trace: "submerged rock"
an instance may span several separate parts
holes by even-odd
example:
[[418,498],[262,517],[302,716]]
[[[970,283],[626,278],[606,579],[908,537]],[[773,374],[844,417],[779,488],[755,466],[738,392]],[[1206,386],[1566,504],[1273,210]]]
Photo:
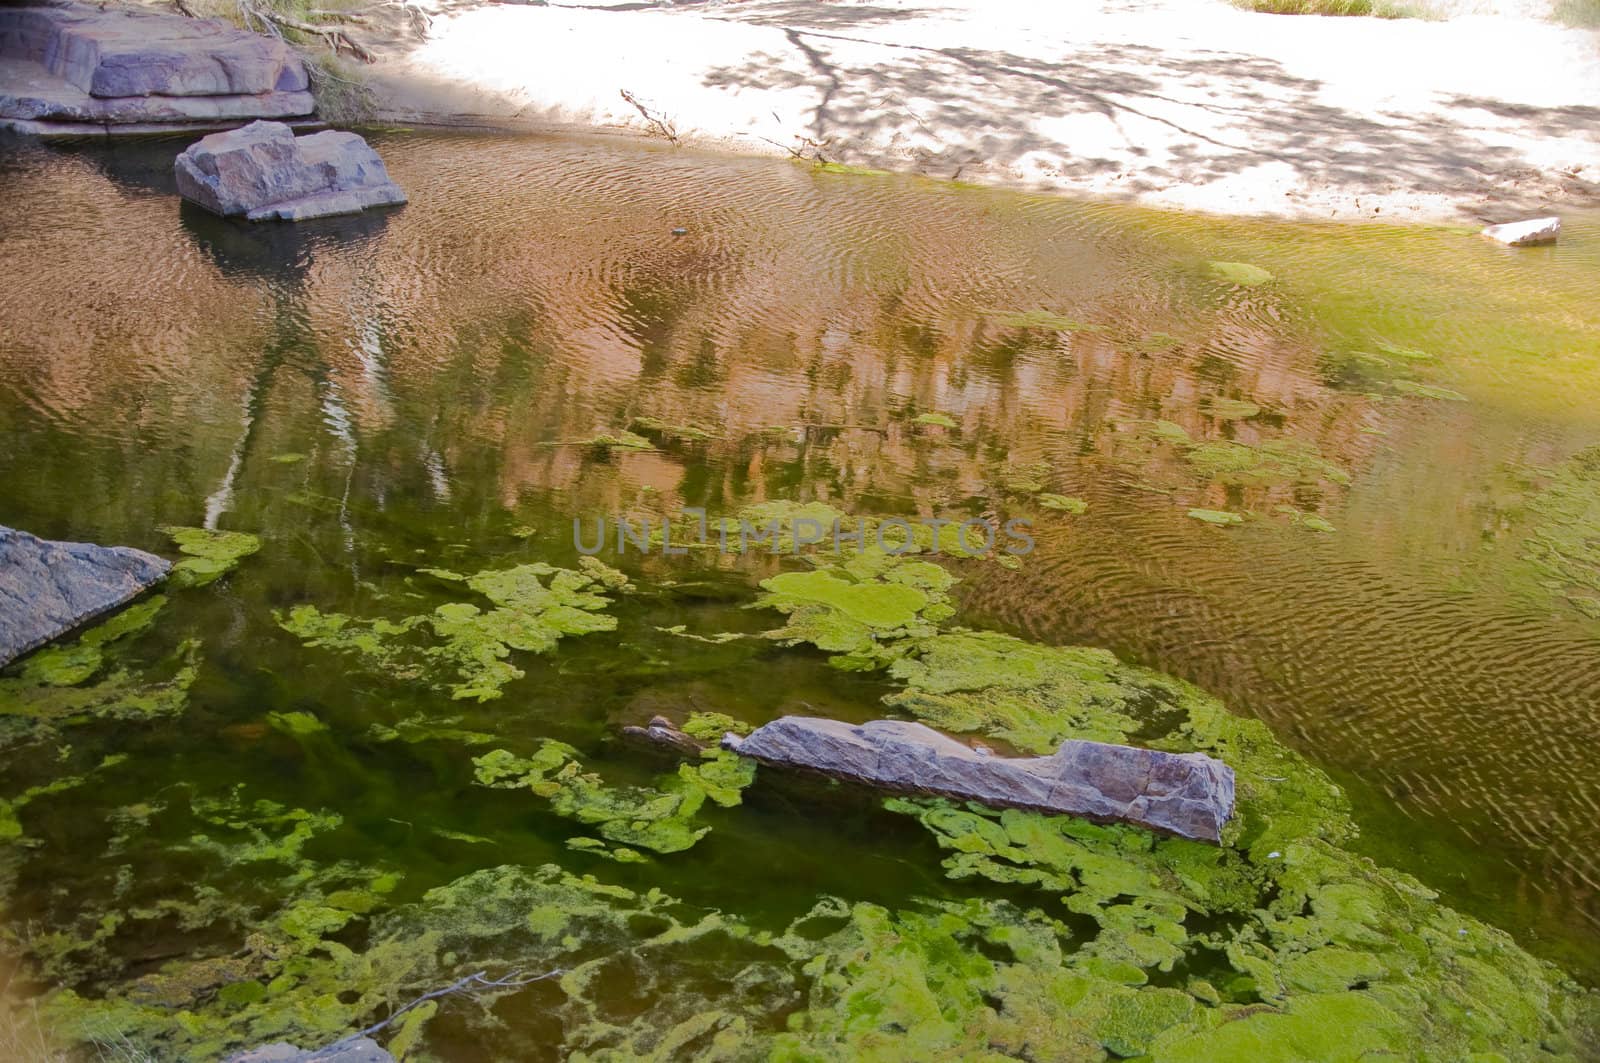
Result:
[[1541,218],[1488,226],[1482,230],[1482,235],[1508,246],[1529,246],[1557,242],[1561,228],[1561,220],[1557,217]]
[[705,747],[704,743],[685,733],[665,717],[657,715],[652,718],[645,727],[627,726],[622,728],[623,736],[632,740],[652,745],[681,755],[698,756]]
[[314,108],[305,66],[291,47],[281,40],[240,30],[221,21],[193,19],[166,13],[105,8],[103,4],[44,4],[0,7],[0,122],[31,132],[38,123],[63,124],[91,122],[104,127],[225,121],[256,117],[308,116]]
[[0,526],[0,666],[98,615],[122,605],[164,578],[171,567],[168,561],[136,549],[44,540],[28,533]]
[[361,1037],[342,1041],[322,1049],[302,1050],[286,1042],[279,1042],[261,1046],[229,1057],[226,1063],[395,1063],[394,1057],[370,1038]]
[[358,212],[370,207],[403,204],[407,197],[389,177],[380,156],[357,134],[330,130],[298,138],[282,123],[257,121],[241,128],[204,137],[176,157],[175,168],[178,189],[182,197],[218,215],[247,217],[251,222],[274,219],[291,221]]
[[834,777],[895,790],[971,800],[987,805],[1078,815],[1092,820],[1128,822],[1180,837],[1217,842],[1234,809],[1234,774],[1224,763],[1200,753],[1180,754],[1091,741],[1067,740],[1053,756],[1009,759],[982,753],[916,722],[879,720],[857,726],[835,720],[790,716],[765,724],[743,740],[731,734],[723,738],[724,747],[764,763],[812,770]]

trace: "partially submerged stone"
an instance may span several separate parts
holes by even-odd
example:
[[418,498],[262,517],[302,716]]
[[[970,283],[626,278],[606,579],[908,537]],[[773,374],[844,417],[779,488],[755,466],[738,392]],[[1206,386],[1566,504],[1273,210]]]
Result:
[[922,793],[973,801],[990,806],[1076,815],[1093,820],[1127,822],[1179,837],[1216,842],[1234,809],[1234,774],[1228,766],[1201,753],[1178,754],[1099,742],[1067,740],[1053,756],[1009,759],[980,752],[919,723],[878,719],[859,726],[833,720],[788,715],[763,726],[744,739],[728,734],[723,746],[764,763],[803,769],[901,792]]
[[276,220],[292,221],[359,212],[371,207],[403,204],[407,197],[389,177],[380,156],[357,134],[330,130],[299,138],[283,123],[258,121],[238,129],[207,136],[189,147],[174,161],[178,190],[185,199],[221,216],[243,216],[251,221]]
[[1509,246],[1529,246],[1556,243],[1562,226],[1559,218],[1554,216],[1488,226],[1482,230],[1482,235],[1499,243]]
[[130,601],[166,576],[171,564],[159,557],[131,548],[43,540],[28,533],[0,526],[0,666],[101,614]]
[[698,756],[705,747],[704,743],[680,730],[671,720],[658,715],[651,718],[646,726],[626,726],[622,728],[623,736],[632,740],[654,746],[681,755]]

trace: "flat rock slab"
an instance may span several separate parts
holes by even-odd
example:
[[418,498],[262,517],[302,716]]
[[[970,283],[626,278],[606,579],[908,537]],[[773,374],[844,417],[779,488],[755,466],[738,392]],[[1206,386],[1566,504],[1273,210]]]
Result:
[[307,116],[315,110],[306,69],[296,52],[281,40],[240,30],[220,21],[190,19],[181,15],[70,4],[0,7],[0,124],[29,133],[40,122],[86,122],[108,127]]
[[128,602],[165,577],[171,564],[160,557],[131,548],[43,540],[28,533],[0,526],[0,666],[101,614]]
[[1558,216],[1541,218],[1488,226],[1481,231],[1483,236],[1509,246],[1532,246],[1557,242],[1561,229],[1561,222]]
[[250,220],[298,220],[359,212],[371,207],[403,204],[407,197],[389,177],[381,158],[358,134],[330,130],[298,138],[286,124],[258,120],[241,128],[205,137],[176,157],[175,168],[178,189],[183,198],[221,216],[242,216]]
[[286,1042],[268,1044],[229,1057],[225,1063],[395,1063],[394,1057],[370,1038],[362,1037],[340,1042],[324,1049],[303,1050]]
[[76,4],[0,8],[0,55],[31,60],[78,89],[95,97],[252,95],[261,93],[306,91],[309,86],[307,71],[295,51],[281,40],[244,31],[220,21],[192,19],[180,15]]
[[767,764],[812,770],[833,777],[898,791],[970,800],[987,805],[1075,815],[1102,822],[1127,822],[1179,837],[1216,842],[1234,809],[1234,772],[1222,762],[1200,753],[1180,754],[1097,742],[1068,740],[1051,757],[1009,758],[982,753],[917,722],[879,720],[857,726],[835,720],[790,716],[770,722],[743,739],[729,733],[723,740],[724,747]]

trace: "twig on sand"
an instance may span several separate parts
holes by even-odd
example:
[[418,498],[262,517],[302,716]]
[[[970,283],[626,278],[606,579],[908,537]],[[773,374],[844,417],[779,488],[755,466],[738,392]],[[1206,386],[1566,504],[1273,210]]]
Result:
[[665,115],[646,106],[633,93],[621,88],[620,93],[623,99],[637,109],[653,132],[663,137],[674,145],[678,145],[680,141],[674,126]]

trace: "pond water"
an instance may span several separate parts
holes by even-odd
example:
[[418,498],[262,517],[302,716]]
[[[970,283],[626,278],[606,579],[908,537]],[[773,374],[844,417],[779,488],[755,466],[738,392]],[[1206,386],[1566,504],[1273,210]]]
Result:
[[[396,132],[373,137],[411,204],[386,214],[284,227],[233,225],[179,207],[169,175],[179,145],[0,148],[0,523],[51,537],[133,545],[176,556],[164,525],[211,526],[259,535],[260,549],[214,583],[172,592],[148,629],[115,641],[115,666],[176,692],[182,711],[151,720],[62,718],[5,728],[4,781],[20,824],[5,857],[7,936],[33,978],[94,997],[196,956],[224,965],[296,890],[365,898],[315,909],[338,925],[490,867],[555,865],[780,932],[826,896],[896,907],[911,898],[1007,897],[1021,888],[952,881],[927,830],[865,798],[759,777],[740,805],[697,813],[712,832],[692,848],[619,863],[538,793],[474,785],[474,757],[561,741],[610,787],[649,784],[675,765],[617,738],[620,725],[714,710],[754,725],[788,712],[874,719],[893,682],[769,640],[685,638],[763,632],[784,618],[750,603],[791,558],[601,554],[634,584],[581,607],[616,622],[539,653],[513,648],[488,700],[454,698],[430,667],[384,655],[382,631],[352,653],[310,644],[292,609],[396,621],[475,596],[450,576],[540,562],[579,572],[572,522],[815,500],[856,516],[1027,519],[1037,547],[1015,565],[952,559],[959,621],[1053,645],[1090,645],[1198,685],[1308,757],[1347,789],[1362,833],[1352,844],[1589,982],[1600,970],[1600,454],[1600,216],[1572,215],[1558,247],[1507,252],[1464,230],[1235,221],[590,140]],[[552,1018],[553,980],[507,996],[492,1027],[449,1006],[426,1029],[438,1058],[558,1058],[574,1020]],[[608,972],[589,1020],[617,1025],[683,988],[671,962]],[[712,943],[684,929],[701,971],[738,961],[739,935]],[[530,960],[481,942],[455,958],[495,974]],[[675,918],[639,910],[612,930],[655,934]],[[1238,513],[1243,523],[1214,526],[1190,510]],[[211,968],[196,993],[233,981]]]

